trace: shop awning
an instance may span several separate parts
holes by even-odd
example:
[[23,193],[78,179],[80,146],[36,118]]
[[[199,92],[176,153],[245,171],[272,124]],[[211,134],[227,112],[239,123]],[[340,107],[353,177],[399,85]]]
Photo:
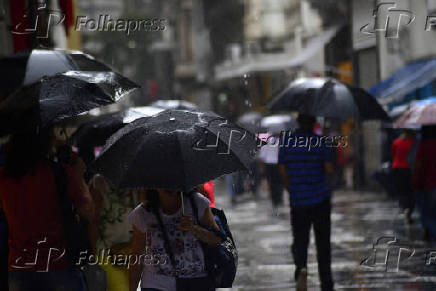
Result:
[[314,56],[319,50],[324,48],[324,45],[328,43],[336,34],[338,30],[338,27],[334,27],[322,32],[319,36],[314,37],[307,42],[306,46],[298,55],[287,53],[279,53],[259,54],[245,57],[237,62],[220,64],[215,69],[215,76],[216,80],[223,80],[237,77],[241,77],[248,73],[275,71],[283,70],[303,65],[308,60]]
[[377,98],[380,104],[384,105],[388,105],[391,103],[400,103],[407,94],[426,85],[436,79],[436,58],[430,59],[416,61],[407,65],[395,73],[387,79],[381,82],[368,91]]

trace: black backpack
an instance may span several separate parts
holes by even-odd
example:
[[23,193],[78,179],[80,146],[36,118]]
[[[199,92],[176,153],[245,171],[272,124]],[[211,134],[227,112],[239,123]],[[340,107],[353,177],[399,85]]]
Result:
[[[221,244],[217,247],[209,245],[205,243],[201,243],[203,249],[206,269],[211,277],[215,279],[215,288],[231,288],[236,275],[238,260],[238,253],[231,231],[230,231],[224,211],[216,208],[211,208],[212,213],[218,226],[220,231],[210,227],[205,228],[214,233],[222,239]],[[190,201],[197,223],[199,222],[198,209],[195,203],[192,193],[189,196]]]
[[78,214],[77,209],[68,194],[68,177],[64,166],[59,163],[53,162],[52,165],[56,187],[59,199],[60,207],[62,216],[65,235],[66,249],[66,255],[70,262],[71,263],[76,266],[84,266],[88,260],[80,260],[81,252],[85,254],[89,254],[90,248],[90,244],[88,232],[88,221],[81,218]]

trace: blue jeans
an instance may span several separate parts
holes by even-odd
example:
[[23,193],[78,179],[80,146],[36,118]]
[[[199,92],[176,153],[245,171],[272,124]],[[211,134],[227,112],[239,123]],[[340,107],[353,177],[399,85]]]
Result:
[[39,272],[22,270],[16,271],[9,271],[9,291],[87,291],[83,274],[78,269],[67,269],[65,270],[55,270],[47,272]]

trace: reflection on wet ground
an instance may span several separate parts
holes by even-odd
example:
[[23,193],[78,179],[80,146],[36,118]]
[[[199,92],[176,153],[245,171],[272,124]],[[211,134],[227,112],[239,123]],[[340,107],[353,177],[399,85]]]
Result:
[[[418,215],[414,214],[414,222],[410,225],[406,224],[404,217],[396,202],[381,193],[348,191],[338,191],[334,194],[332,220],[332,265],[336,290],[348,289],[353,290],[436,290],[436,244],[424,242]],[[255,201],[249,193],[239,198],[239,203],[232,208],[221,184],[217,182],[217,206],[224,208],[237,243],[240,257],[237,276],[233,290],[291,290],[295,288],[293,259],[290,253],[291,238],[288,208],[284,207],[280,209],[278,217],[272,215],[269,201],[263,191]],[[319,290],[319,282],[317,273],[316,252],[312,233],[309,255],[309,268],[308,286],[309,290]]]

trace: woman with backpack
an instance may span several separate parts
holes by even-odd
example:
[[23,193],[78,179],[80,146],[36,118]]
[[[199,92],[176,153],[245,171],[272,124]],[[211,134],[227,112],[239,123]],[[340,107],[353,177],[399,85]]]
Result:
[[209,205],[209,200],[199,193],[193,192],[182,196],[180,192],[158,189],[147,192],[147,201],[134,209],[129,216],[129,220],[133,225],[133,232],[132,251],[129,259],[132,264],[129,269],[130,285],[130,291],[136,291],[140,279],[142,291],[194,291],[199,290],[204,291],[215,290],[214,281],[209,275],[205,266],[205,257],[202,247],[202,243],[218,247],[222,240],[213,232],[206,228],[219,230]]

